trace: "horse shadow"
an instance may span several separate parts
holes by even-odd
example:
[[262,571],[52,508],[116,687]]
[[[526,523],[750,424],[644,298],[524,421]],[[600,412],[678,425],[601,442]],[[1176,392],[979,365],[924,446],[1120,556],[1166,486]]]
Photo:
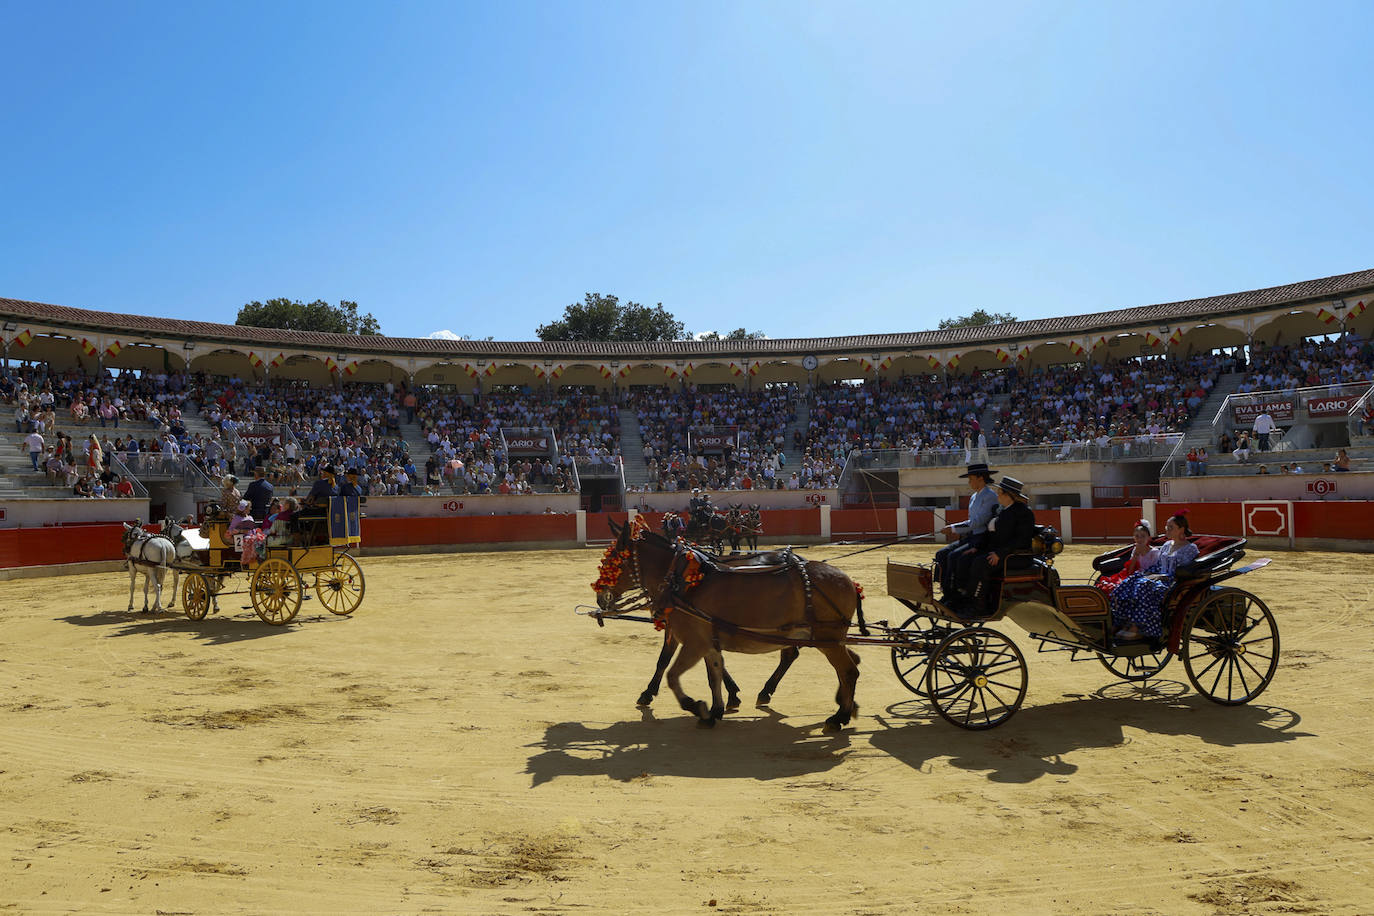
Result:
[[1076,695],[1056,703],[1021,709],[1006,723],[992,730],[977,732],[961,729],[943,720],[925,700],[911,699],[887,707],[886,716],[875,717],[881,729],[869,735],[870,744],[918,771],[926,770],[934,759],[948,756],[950,765],[985,775],[993,783],[1029,783],[1046,776],[1072,776],[1080,767],[1069,759],[1076,751],[1123,746],[1131,741],[1124,731],[1126,726],[1157,734],[1195,737],[1209,744],[1225,747],[1282,743],[1315,735],[1297,729],[1301,715],[1282,707],[1255,705],[1225,707],[1190,692],[1181,682],[1155,678],[1142,682],[1112,684],[1089,695]]
[[117,610],[64,616],[56,619],[74,626],[91,627],[101,626],[114,628],[106,636],[113,637],[188,634],[210,645],[220,645],[247,641],[294,632],[304,620],[299,616],[286,626],[269,626],[255,616],[249,617],[243,616],[231,617],[211,615],[200,621],[192,621],[179,612],[148,612]]
[[712,729],[701,728],[693,717],[683,714],[659,720],[649,708],[641,708],[641,720],[618,722],[600,728],[575,721],[549,724],[542,739],[528,746],[540,750],[529,757],[526,769],[535,787],[564,776],[602,776],[626,783],[661,776],[697,778],[774,780],[824,772],[841,765],[849,753],[850,739],[846,732],[825,732],[821,720],[806,726],[791,725],[779,714],[764,707],[757,716],[728,716]]

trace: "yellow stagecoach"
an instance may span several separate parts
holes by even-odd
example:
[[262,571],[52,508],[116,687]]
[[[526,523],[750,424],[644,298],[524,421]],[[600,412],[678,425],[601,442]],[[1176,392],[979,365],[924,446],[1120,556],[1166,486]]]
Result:
[[224,591],[225,582],[235,573],[247,574],[252,609],[266,623],[279,626],[294,620],[307,594],[303,574],[313,574],[315,595],[329,613],[346,617],[360,606],[365,592],[365,579],[357,560],[348,551],[361,545],[361,500],[355,496],[331,496],[327,512],[306,510],[289,522],[275,522],[268,532],[228,532],[228,519],[208,518],[195,540],[190,532],[184,533],[193,545],[196,565],[178,565],[185,576],[183,607],[188,618],[198,621],[217,608],[220,595],[243,594],[244,590]]

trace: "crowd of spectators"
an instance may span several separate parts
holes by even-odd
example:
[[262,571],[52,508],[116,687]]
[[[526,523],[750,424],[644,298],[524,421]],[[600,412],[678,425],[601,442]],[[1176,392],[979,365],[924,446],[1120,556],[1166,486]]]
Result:
[[[17,434],[28,443],[34,468],[76,495],[116,495],[131,489],[111,460],[117,457],[133,470],[193,465],[213,480],[264,465],[272,482],[291,494],[310,482],[324,463],[359,471],[364,491],[372,494],[576,492],[579,467],[614,466],[621,460],[619,408],[633,410],[638,420],[649,491],[835,487],[851,453],[892,449],[972,460],[997,447],[1062,445],[1061,458],[1090,442],[1157,439],[1186,428],[1222,373],[1247,369],[1240,351],[1219,351],[1185,358],[1159,357],[1023,369],[1018,366],[954,377],[931,375],[830,383],[802,390],[793,385],[771,385],[752,390],[694,385],[641,387],[614,392],[569,388],[499,389],[476,397],[439,389],[351,382],[323,389],[286,381],[264,389],[236,377],[212,378],[202,373],[50,371],[44,364],[14,366],[0,377],[0,397],[9,403]],[[1352,336],[1254,350],[1239,391],[1281,390],[1366,380],[1374,373],[1374,344]],[[553,431],[558,452],[506,454],[502,430]],[[186,415],[196,410],[212,429],[209,434],[187,432]],[[1206,452],[1188,456],[1188,473],[1207,474]],[[401,428],[413,424],[421,431],[414,456]],[[1241,442],[1228,438],[1216,452],[1225,455]],[[803,401],[810,412],[806,424],[796,423]],[[788,466],[789,445],[801,459]]]
[[782,486],[788,428],[796,419],[796,386],[771,386],[757,390],[739,390],[729,386],[704,390],[692,384],[678,388],[666,386],[635,387],[624,395],[624,406],[635,413],[639,427],[648,482],[641,490],[674,492],[695,489],[770,489]]

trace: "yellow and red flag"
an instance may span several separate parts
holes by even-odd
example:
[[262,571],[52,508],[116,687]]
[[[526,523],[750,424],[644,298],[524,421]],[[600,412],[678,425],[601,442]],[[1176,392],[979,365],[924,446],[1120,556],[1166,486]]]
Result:
[[253,351],[249,351],[248,357],[250,364],[255,368],[261,368],[264,364],[264,359]]
[[1076,341],[1069,341],[1068,346],[1069,350],[1076,356],[1080,356],[1087,352],[1085,348],[1081,344]]
[[1007,350],[1001,347],[997,347],[995,351],[995,355],[998,360],[1003,363],[1007,363],[1011,359],[1010,354]]
[[932,355],[928,355],[927,359],[929,367],[934,370],[939,370],[942,365],[938,359]]
[[270,365],[275,368],[283,365],[286,360],[284,353],[279,353],[270,360]]
[[83,352],[89,356],[93,356],[97,354],[98,350],[96,344],[87,338],[82,337],[80,341],[80,345]]
[[1153,347],[1159,346],[1164,341],[1156,333],[1146,331],[1144,335],[1148,346]]
[[602,377],[606,379],[612,379],[613,373],[609,366],[605,364],[601,364],[598,370]]
[[664,373],[668,378],[673,379],[677,378],[678,373],[673,367],[669,366],[664,366],[663,369]]
[[1352,318],[1359,316],[1367,309],[1367,301],[1362,300],[1349,310],[1349,317]]
[[861,370],[862,372],[867,373],[871,372],[874,368],[874,363],[867,359],[861,357],[859,361]]
[[885,356],[880,362],[878,367],[880,371],[884,371],[891,367],[894,359],[890,356]]
[[327,370],[332,374],[338,372],[339,368],[339,364],[331,357],[326,357],[324,364]]
[[344,369],[345,374],[351,376],[356,373],[359,367],[359,361],[353,360],[346,365]]
[[734,361],[729,362],[729,369],[732,375],[738,376],[742,374],[744,370],[742,366]]
[[696,368],[692,362],[687,362],[683,368],[681,375],[685,378],[690,377]]
[[479,371],[472,363],[464,363],[462,367],[464,372],[471,377],[474,378],[478,377]]
[[952,370],[957,368],[960,362],[961,356],[960,354],[954,354],[948,361],[946,365]]
[[117,340],[115,340],[105,347],[105,354],[112,358],[118,355],[118,353],[122,350],[123,346],[121,342]]
[[495,374],[498,368],[496,364],[493,363],[486,366],[483,374],[489,377]]
[[1338,316],[1324,307],[1318,308],[1317,318],[1325,324],[1332,324],[1339,320]]
[[1178,345],[1182,342],[1183,336],[1181,327],[1174,329],[1167,342],[1172,346]]
[[14,338],[14,343],[21,347],[26,347],[32,340],[34,336],[30,329],[25,329]]
[[750,376],[757,375],[761,368],[761,362],[755,361],[749,365],[749,371]]

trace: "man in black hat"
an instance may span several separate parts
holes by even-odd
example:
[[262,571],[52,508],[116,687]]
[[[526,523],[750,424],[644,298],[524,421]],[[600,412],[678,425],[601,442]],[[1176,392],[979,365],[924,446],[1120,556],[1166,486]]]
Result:
[[339,484],[338,491],[338,495],[347,497],[351,496],[359,498],[362,494],[361,489],[358,483],[358,472],[357,468],[351,467],[346,469],[345,474],[345,480]]
[[960,479],[967,479],[971,493],[968,520],[950,525],[960,536],[959,541],[938,551],[935,558],[943,593],[940,602],[948,607],[961,603],[960,585],[968,581],[968,569],[978,551],[986,547],[988,535],[988,524],[997,512],[997,499],[989,487],[996,471],[989,469],[986,463],[971,463]]
[[987,552],[978,554],[971,565],[970,593],[972,597],[972,612],[976,615],[985,613],[990,610],[985,604],[993,597],[990,581],[993,574],[1005,574],[1008,568],[1025,559],[1008,556],[1014,552],[1030,550],[1035,531],[1035,519],[1020,481],[1010,477],[1005,477],[995,487],[1000,510],[990,524]]
[[318,510],[327,511],[329,498],[338,495],[338,489],[335,483],[336,475],[336,467],[331,464],[326,464],[319,470],[320,478],[315,481],[304,502],[305,505]]

